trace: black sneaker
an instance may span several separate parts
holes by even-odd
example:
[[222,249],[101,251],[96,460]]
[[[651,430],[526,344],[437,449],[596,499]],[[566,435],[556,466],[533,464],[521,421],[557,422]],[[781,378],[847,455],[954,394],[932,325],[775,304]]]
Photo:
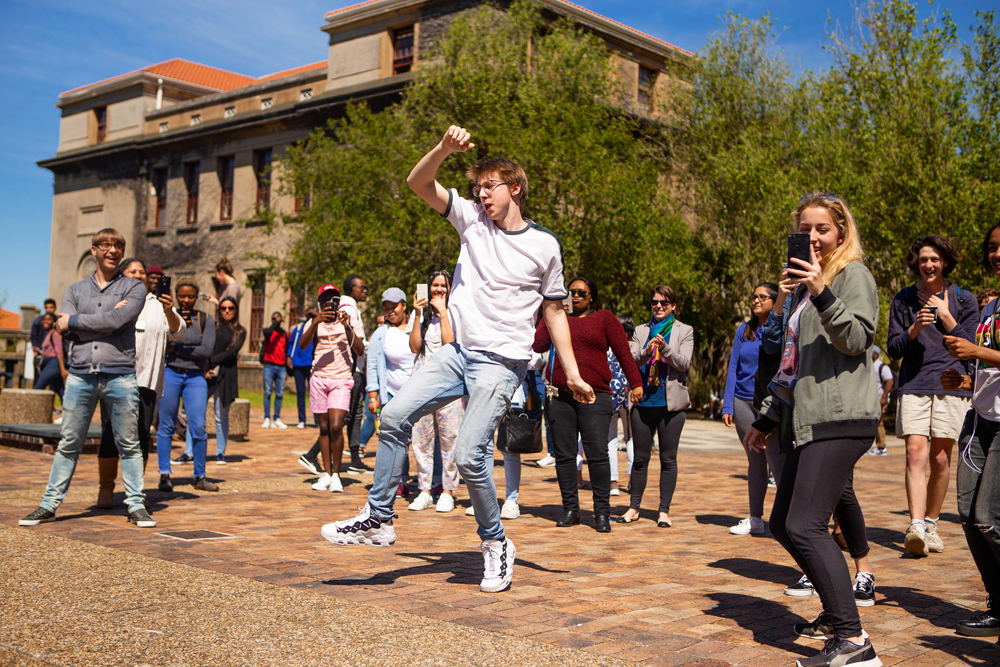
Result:
[[882,663],[876,654],[870,641],[866,637],[864,645],[859,646],[845,639],[833,638],[826,642],[821,652],[808,658],[802,658],[796,661],[796,667],[831,667],[835,665],[839,667],[881,667]]
[[956,627],[956,633],[962,636],[985,637],[1000,636],[1000,618],[994,616],[991,612],[987,611],[975,617],[959,622]]
[[874,575],[871,573],[860,572],[856,574],[854,585],[854,596],[858,607],[869,607],[875,605],[875,592]]
[[179,464],[187,464],[192,462],[193,458],[188,456],[186,453],[183,453],[172,462]]
[[349,465],[348,470],[349,473],[368,473],[373,472],[374,469],[359,461],[355,463],[353,462]]
[[224,454],[217,454],[216,457],[216,464],[219,465],[226,465],[226,461],[225,456]]
[[192,486],[196,489],[213,492],[219,491],[219,486],[209,481],[204,476],[195,478],[194,482]]
[[787,587],[783,590],[785,595],[800,597],[810,596],[815,593],[815,589],[813,585],[809,580],[807,575],[803,575],[797,583]]
[[795,634],[802,637],[810,639],[816,639],[829,640],[834,638],[834,630],[829,616],[826,612],[822,612],[812,623],[800,623],[793,626]]
[[25,517],[19,520],[19,526],[33,526],[41,523],[54,521],[55,513],[41,507],[39,507]]
[[306,455],[301,455],[298,460],[299,463],[312,474],[321,475],[325,472],[316,460],[308,458]]
[[158,490],[162,492],[168,492],[168,493],[173,491],[173,486],[169,474],[161,474],[159,483]]
[[150,528],[156,526],[156,522],[148,513],[145,509],[139,509],[129,513],[129,517],[128,518],[129,522],[141,528]]
[[769,473],[768,480],[768,488],[776,489],[776,481],[773,473]]

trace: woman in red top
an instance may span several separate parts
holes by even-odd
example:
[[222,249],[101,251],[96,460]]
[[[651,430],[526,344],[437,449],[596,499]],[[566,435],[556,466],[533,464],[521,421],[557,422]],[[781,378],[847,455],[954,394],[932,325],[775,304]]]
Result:
[[[591,404],[579,403],[567,387],[565,374],[558,360],[550,361],[548,374],[551,384],[559,390],[549,403],[549,424],[552,429],[557,471],[564,513],[555,525],[565,527],[580,523],[576,463],[579,434],[587,459],[593,493],[595,528],[598,532],[610,532],[610,465],[607,453],[607,436],[612,414],[611,373],[606,350],[611,349],[625,373],[632,391],[632,401],[636,404],[642,397],[642,380],[630,351],[626,335],[616,316],[609,311],[592,308],[598,297],[597,285],[587,278],[579,276],[570,283],[573,307],[569,319],[573,350],[582,378],[595,390],[596,400]],[[548,330],[542,322],[537,330],[533,346],[535,352],[542,353],[550,350],[551,342]]]

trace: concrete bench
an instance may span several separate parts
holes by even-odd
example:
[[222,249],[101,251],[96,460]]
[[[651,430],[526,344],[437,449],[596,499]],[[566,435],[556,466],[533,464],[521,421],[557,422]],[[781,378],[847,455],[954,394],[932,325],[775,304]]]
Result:
[[9,424],[52,424],[55,393],[50,390],[19,389],[5,388],[0,393],[0,423]]
[[[245,399],[235,399],[231,405],[229,414],[230,428],[229,439],[244,440],[249,432],[250,402]],[[216,433],[214,413],[214,398],[208,402],[206,417],[206,430],[208,435],[214,437]]]

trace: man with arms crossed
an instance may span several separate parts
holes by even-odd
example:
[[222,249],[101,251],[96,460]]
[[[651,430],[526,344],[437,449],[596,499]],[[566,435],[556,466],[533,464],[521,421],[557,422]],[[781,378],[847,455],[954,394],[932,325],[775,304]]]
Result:
[[69,333],[74,339],[63,400],[63,417],[60,443],[55,454],[48,484],[39,508],[19,521],[19,525],[30,526],[53,520],[57,509],[66,496],[97,402],[104,402],[110,415],[114,437],[121,459],[121,472],[126,491],[129,521],[140,527],[156,527],[144,507],[142,454],[138,438],[139,392],[135,372],[135,321],[145,306],[146,289],[142,282],[122,275],[118,266],[125,249],[125,239],[116,229],[107,228],[95,233],[90,250],[98,265],[94,275],[70,286],[65,293],[55,326],[60,333]]
[[516,548],[503,532],[493,478],[493,435],[526,371],[539,306],[577,401],[594,402],[594,391],[581,379],[572,350],[568,322],[561,302],[566,296],[560,243],[553,233],[521,217],[521,207],[527,195],[527,180],[522,168],[509,160],[495,158],[478,163],[468,171],[478,203],[467,200],[436,182],[436,173],[448,155],[473,149],[468,130],[452,125],[437,146],[421,159],[408,176],[407,183],[427,203],[451,222],[460,235],[461,247],[448,308],[457,340],[434,354],[382,410],[373,486],[366,505],[356,517],[324,526],[321,535],[335,544],[367,544],[386,547],[394,543],[393,506],[413,426],[420,418],[467,394],[469,401],[456,444],[456,461],[474,508],[486,568],[480,590],[497,593],[510,587]]

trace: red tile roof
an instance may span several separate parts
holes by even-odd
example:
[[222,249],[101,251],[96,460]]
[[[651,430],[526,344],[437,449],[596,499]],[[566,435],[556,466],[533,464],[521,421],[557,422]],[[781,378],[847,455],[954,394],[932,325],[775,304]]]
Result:
[[254,83],[255,78],[181,59],[170,60],[84,86],[62,93],[60,98],[94,86],[125,78],[143,72],[183,81],[222,91],[227,91]]
[[3,309],[0,309],[0,330],[19,330],[20,326],[20,315],[17,313]]
[[[600,19],[616,25],[633,33],[653,40],[688,55],[694,55],[693,53],[663,40],[647,34],[574,3],[567,0],[560,0],[564,3],[577,9]],[[341,13],[378,2],[383,0],[368,0],[360,3],[326,13],[324,18],[328,21],[334,16]]]
[[322,68],[327,66],[328,60],[317,61],[317,62],[286,70],[258,78],[255,82],[260,82],[267,81],[307,72]]

